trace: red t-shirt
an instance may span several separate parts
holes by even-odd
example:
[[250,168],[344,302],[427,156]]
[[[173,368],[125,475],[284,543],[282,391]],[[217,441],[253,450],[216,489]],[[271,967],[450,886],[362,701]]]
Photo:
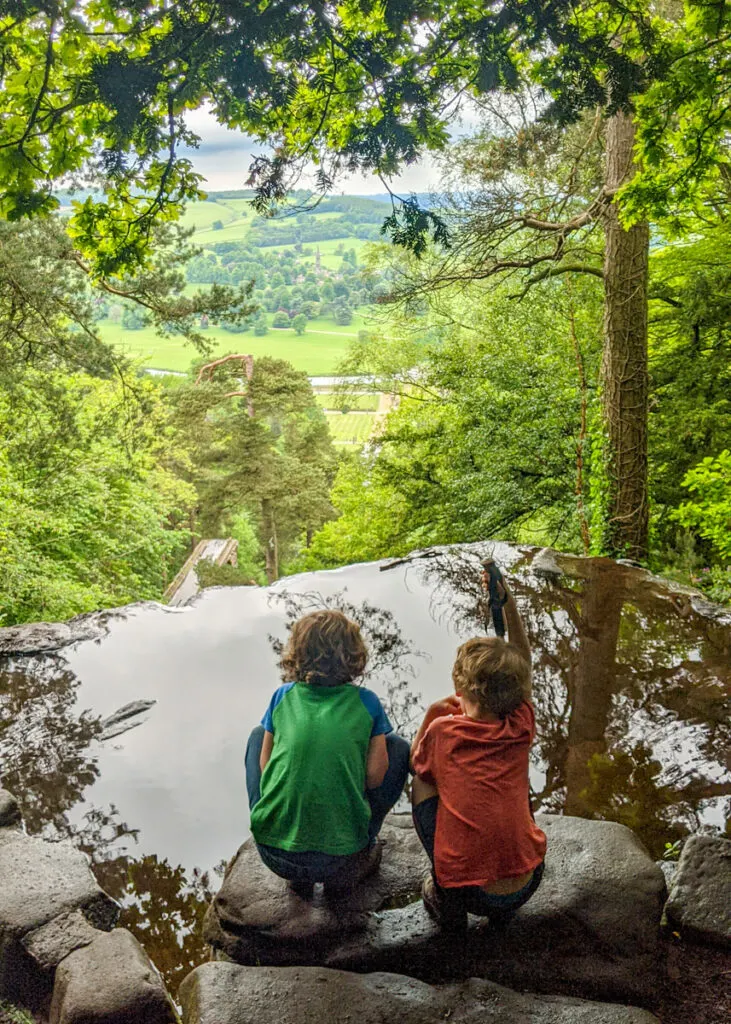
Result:
[[479,721],[462,714],[440,717],[430,724],[413,756],[413,766],[417,775],[437,788],[439,797],[435,846],[435,869],[438,882],[442,887],[483,886],[532,871],[545,858],[546,836],[533,821],[529,804],[528,753],[536,732],[533,706],[526,700],[503,721],[491,722]]

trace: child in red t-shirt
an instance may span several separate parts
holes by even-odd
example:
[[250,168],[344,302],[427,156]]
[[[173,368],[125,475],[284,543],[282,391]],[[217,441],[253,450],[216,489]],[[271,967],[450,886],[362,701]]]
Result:
[[529,801],[528,754],[535,735],[535,716],[530,700],[530,649],[515,601],[500,576],[497,590],[504,601],[509,643],[498,637],[472,638],[459,648],[452,673],[456,694],[430,706],[412,746],[412,799],[415,827],[432,863],[433,873],[425,879],[422,894],[427,911],[443,928],[465,929],[468,912],[489,916],[491,926],[504,926],[522,904],[533,895],[541,881],[547,838],[534,822]]

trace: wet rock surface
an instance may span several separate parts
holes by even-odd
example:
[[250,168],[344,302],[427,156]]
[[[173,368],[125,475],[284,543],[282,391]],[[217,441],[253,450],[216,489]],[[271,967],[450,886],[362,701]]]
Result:
[[668,900],[665,909],[669,922],[687,938],[731,948],[731,840],[713,836],[697,835],[689,838],[685,844],[673,878]]
[[64,622],[39,622],[0,628],[0,657],[14,657],[49,653],[79,642],[100,639],[106,636],[113,620],[125,617],[131,611],[147,608],[161,608],[158,603],[151,601],[144,601],[118,608],[95,612],[84,613]]
[[99,737],[100,741],[105,741],[121,735],[145,723],[148,717],[146,713],[152,709],[157,702],[153,700],[139,700],[126,704],[111,715],[99,722],[100,733]]
[[549,838],[544,882],[532,900],[521,909],[505,932],[496,935],[481,919],[473,918],[467,937],[442,934],[428,917],[417,895],[426,864],[418,839],[405,818],[396,825],[393,816],[381,832],[386,844],[381,870],[349,900],[330,904],[318,893],[312,901],[301,900],[263,866],[251,840],[239,850],[206,917],[205,936],[221,957],[246,965],[321,965],[357,971],[393,971],[434,982],[475,976],[538,992],[577,994],[587,998],[653,1004],[659,973],[658,926],[665,887],[663,875],[631,831],[618,824],[539,814],[537,820]]
[[401,1024],[427,1024],[448,1021],[453,1024],[635,1024],[657,1024],[657,1018],[645,1010],[623,1006],[609,1005],[563,997],[520,994],[479,978],[440,987],[386,972],[361,975],[315,967],[295,968],[244,967],[216,962],[201,966],[185,979],[180,991],[184,1024],[283,1024],[295,1021],[299,1024],[381,1024],[385,1021],[397,1021]]
[[101,929],[112,928],[119,914],[119,906],[96,884],[86,857],[68,842],[50,843],[11,829],[1,829],[0,834],[0,996],[12,997],[19,992],[23,994],[41,992],[48,980],[47,971],[80,942],[89,940],[79,921],[67,932],[61,921],[56,929],[48,927],[59,918],[75,918],[75,912],[89,924]]
[[13,795],[4,789],[0,788],[0,828],[11,827],[20,824],[22,817],[21,810],[17,800]]
[[127,930],[117,929],[108,934],[100,933],[91,944],[73,953],[64,960],[57,970],[50,1013],[50,1024],[157,1024],[175,1024],[176,1014],[159,975],[137,940]]
[[21,940],[22,946],[40,969],[51,971],[68,955],[78,949],[90,944],[99,935],[99,931],[91,924],[79,909],[57,917],[41,927],[30,932]]

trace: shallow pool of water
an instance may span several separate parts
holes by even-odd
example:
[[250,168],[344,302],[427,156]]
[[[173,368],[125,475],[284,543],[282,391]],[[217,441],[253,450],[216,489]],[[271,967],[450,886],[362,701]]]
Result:
[[[198,936],[200,918],[223,865],[249,834],[242,759],[248,733],[258,723],[279,680],[277,654],[291,620],[322,605],[342,608],[360,622],[372,652],[366,683],[384,697],[395,725],[408,735],[414,731],[424,704],[451,691],[451,665],[458,642],[488,629],[479,580],[479,557],[490,551],[507,569],[534,648],[534,696],[538,725],[531,777],[535,809],[609,818],[634,827],[657,858],[671,842],[701,827],[726,828],[731,812],[731,729],[728,700],[731,677],[731,616],[638,570],[606,560],[556,556],[557,565],[533,564],[536,550],[495,544],[472,546],[395,563],[375,563],[288,578],[269,588],[225,588],[206,591],[189,607],[133,606],[110,617],[106,635],[39,656],[13,656],[0,661],[0,773],[4,785],[22,800],[28,830],[54,837],[70,836],[91,855],[99,881],[125,906],[124,924],[137,933],[173,987],[190,968],[208,955]],[[108,721],[120,708],[132,704],[125,715]]]

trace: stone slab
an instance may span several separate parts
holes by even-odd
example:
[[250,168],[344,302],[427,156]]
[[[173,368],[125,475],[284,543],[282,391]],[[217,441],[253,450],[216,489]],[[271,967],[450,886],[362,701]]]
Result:
[[22,820],[21,810],[17,800],[10,792],[4,789],[0,788],[0,828],[13,827],[20,824]]
[[657,1018],[643,1009],[581,1000],[565,997],[518,993],[488,981],[474,978],[458,983],[435,986],[408,977],[387,973],[358,974],[315,967],[284,968],[246,967],[223,963],[210,963],[197,968],[182,982],[179,998],[182,1005],[184,1024],[382,1024],[387,1021],[402,1024],[513,1024],[658,1024]]
[[319,965],[361,972],[388,971],[436,982],[478,976],[519,989],[653,1005],[660,973],[659,924],[665,887],[664,877],[633,833],[619,824],[540,814],[537,819],[549,839],[544,881],[535,896],[519,912],[505,932],[498,934],[473,917],[467,937],[442,934],[425,912],[418,895],[427,860],[406,815],[398,827],[392,817],[381,832],[386,844],[380,872],[361,886],[354,898],[330,904],[318,893],[311,902],[300,899],[263,866],[251,840],[239,850],[205,919],[205,936],[221,958],[245,965]]
[[665,909],[668,920],[684,937],[731,949],[731,840],[715,836],[697,835],[689,838],[683,847]]
[[86,856],[68,842],[51,843],[12,829],[0,829],[0,995],[12,999],[19,991],[26,992],[44,986],[46,966],[35,961],[23,944],[25,937],[60,917],[80,911],[89,923],[98,929],[112,928],[119,914],[119,906],[99,886],[93,876]]
[[56,917],[43,926],[28,933],[21,940],[22,946],[41,970],[51,971],[70,953],[91,943],[99,935],[99,931],[92,926],[80,909]]
[[100,933],[91,944],[70,954],[57,968],[49,1019],[50,1024],[175,1024],[176,1013],[159,974],[136,939],[126,930],[116,929],[110,933]]

